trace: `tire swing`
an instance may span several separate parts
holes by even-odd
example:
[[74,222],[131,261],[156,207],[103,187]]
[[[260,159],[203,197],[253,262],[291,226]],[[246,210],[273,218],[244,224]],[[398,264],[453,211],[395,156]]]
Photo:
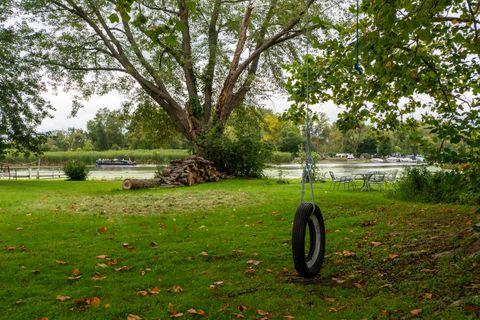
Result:
[[[326,237],[324,221],[319,207],[315,204],[313,188],[313,161],[311,155],[311,146],[312,120],[311,111],[308,105],[309,97],[309,84],[308,80],[309,73],[307,64],[306,76],[307,90],[306,119],[305,124],[306,142],[305,146],[306,156],[306,163],[304,167],[302,177],[301,200],[296,212],[293,223],[292,232],[292,249],[294,265],[296,270],[300,276],[307,278],[312,277],[319,273],[324,261]],[[310,188],[311,202],[303,202],[305,191],[305,180],[308,179]],[[307,56],[309,46],[307,42]]]

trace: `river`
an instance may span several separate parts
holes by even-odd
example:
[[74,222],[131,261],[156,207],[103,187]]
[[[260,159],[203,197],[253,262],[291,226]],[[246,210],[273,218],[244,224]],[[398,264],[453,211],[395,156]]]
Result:
[[[422,164],[408,163],[381,163],[345,161],[343,162],[321,162],[318,165],[319,172],[325,173],[328,178],[328,172],[331,171],[336,175],[340,176],[345,175],[351,175],[356,172],[361,171],[378,171],[391,172],[398,170],[399,177],[405,168],[418,166],[425,167],[426,165]],[[135,167],[123,168],[92,168],[88,177],[89,180],[112,180],[130,178],[146,179],[153,178],[156,170],[156,165],[139,165]],[[291,179],[300,178],[302,174],[302,167],[298,164],[284,164],[282,165],[269,165],[264,171],[265,176],[271,178],[279,178],[281,172],[283,178]],[[428,170],[435,171],[440,169],[433,166],[428,166]]]

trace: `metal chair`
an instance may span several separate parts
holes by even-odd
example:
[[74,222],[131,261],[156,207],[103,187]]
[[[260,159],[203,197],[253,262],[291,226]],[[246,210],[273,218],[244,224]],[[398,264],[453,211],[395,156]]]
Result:
[[337,186],[337,190],[340,184],[343,184],[345,190],[345,188],[350,185],[349,184],[353,182],[353,180],[351,177],[347,176],[336,177],[334,173],[331,171],[329,171],[329,174],[331,178],[332,182],[330,186],[330,189],[334,189],[336,185]]
[[370,180],[370,184],[373,185],[379,185],[380,189],[383,189],[387,181],[386,180],[386,173],[384,172],[376,171]]

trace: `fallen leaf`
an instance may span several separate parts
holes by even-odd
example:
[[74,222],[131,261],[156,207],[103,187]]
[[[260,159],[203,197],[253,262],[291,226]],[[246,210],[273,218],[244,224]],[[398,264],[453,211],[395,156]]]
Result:
[[147,296],[149,295],[148,291],[142,290],[140,291],[139,292],[138,290],[137,295],[143,296]]
[[68,277],[68,280],[78,280],[82,278],[82,276],[80,275],[76,276],[74,276]]
[[167,290],[168,292],[179,293],[183,292],[184,290],[181,286],[177,285],[175,285],[173,286]]
[[60,265],[67,265],[68,263],[68,262],[61,260],[56,260],[56,263]]
[[127,316],[127,320],[141,320],[143,319],[139,316],[134,314],[130,314]]
[[348,250],[344,250],[343,249],[342,254],[345,257],[349,257],[356,256],[356,253]]
[[186,311],[186,312],[192,315],[197,315],[204,316],[206,315],[205,311],[201,309],[197,310],[193,308],[191,308]]
[[328,310],[330,312],[337,312],[338,310],[337,309],[333,307],[329,307]]
[[434,269],[430,269],[424,268],[426,269],[421,269],[420,272],[430,273],[434,273],[438,271],[439,270]]
[[71,299],[71,298],[72,297],[68,296],[57,295],[56,298],[57,301],[61,301],[61,302]]
[[284,267],[285,268],[282,268],[281,272],[285,274],[288,273],[289,273],[289,272],[288,268]]
[[19,305],[24,303],[24,301],[20,299],[16,301],[15,304]]
[[423,296],[424,296],[425,299],[432,299],[433,294],[429,292],[425,292]]
[[355,287],[360,289],[364,287],[364,286],[365,285],[360,282],[356,282],[352,284],[355,286]]
[[198,255],[203,256],[208,256],[208,253],[205,251],[203,251]]
[[258,266],[261,262],[262,261],[256,260],[250,259],[252,260],[248,260],[247,263],[248,264]]
[[118,261],[114,259],[107,259],[107,265],[110,266],[118,264]]
[[5,250],[8,251],[15,251],[16,249],[16,247],[14,246],[5,246]]
[[244,305],[239,305],[237,308],[238,310],[242,312],[248,310],[248,307]]
[[109,256],[105,255],[101,255],[97,256],[97,259],[105,259]]
[[418,316],[422,314],[423,310],[421,309],[413,309],[415,310],[411,310],[410,313],[411,314],[415,316]]
[[49,320],[49,318],[47,317],[41,317],[39,318],[35,319],[37,320]]
[[332,297],[325,297],[324,300],[328,302],[332,303],[336,301],[336,299]]
[[71,273],[73,276],[77,276],[81,274],[80,270],[78,268],[74,268]]
[[464,311],[469,312],[476,312],[480,310],[480,307],[476,305],[470,304],[468,304],[464,306]]
[[108,265],[103,263],[98,263],[97,266],[101,268],[108,268]]
[[224,312],[227,307],[228,309],[229,305],[227,302],[226,304],[224,304],[219,308],[218,312]]
[[21,231],[24,229],[22,227],[18,227],[17,226],[16,231]]
[[250,267],[244,271],[246,272],[244,273],[249,274],[253,274],[257,271],[256,270]]
[[108,230],[109,229],[105,226],[102,227],[101,226],[98,230],[97,228],[97,232],[98,234],[107,232]]
[[160,289],[161,288],[155,287],[150,289],[149,288],[148,293],[152,295],[155,295],[159,294],[160,290]]
[[93,297],[91,298],[90,298],[88,302],[90,302],[87,304],[97,307],[100,305],[101,301],[101,299],[97,297]]
[[95,281],[99,281],[104,279],[107,277],[103,275],[102,274],[97,272],[97,273],[94,274],[91,278],[91,279]]
[[223,286],[224,285],[224,281],[216,281],[215,280],[214,285],[219,286]]
[[271,273],[274,271],[272,269],[268,268],[265,270],[267,273]]
[[240,313],[234,313],[231,315],[235,317],[233,318],[239,319],[244,318],[244,315]]
[[399,257],[399,255],[397,254],[389,254],[388,258],[391,260],[393,260]]
[[373,241],[369,243],[373,246],[378,246],[382,245],[382,242],[374,241]]
[[264,310],[259,309],[257,310],[257,314],[259,314],[261,316],[265,316],[270,314],[270,312]]
[[124,266],[120,267],[113,269],[118,272],[121,272],[130,270],[131,269],[127,266]]
[[151,247],[157,247],[158,245],[158,243],[154,241],[151,241],[150,244]]
[[282,317],[289,320],[291,320],[295,319],[295,317],[290,315],[286,315]]
[[339,284],[345,283],[346,281],[346,280],[338,278],[333,277],[332,280]]

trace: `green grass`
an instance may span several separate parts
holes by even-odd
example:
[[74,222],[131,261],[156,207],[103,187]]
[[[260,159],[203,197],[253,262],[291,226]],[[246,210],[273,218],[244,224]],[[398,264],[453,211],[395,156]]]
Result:
[[[476,315],[470,311],[479,305],[480,254],[470,256],[459,250],[468,246],[475,237],[471,226],[479,222],[477,207],[418,204],[387,199],[384,192],[328,191],[328,183],[315,185],[316,198],[325,218],[327,233],[327,256],[320,275],[307,281],[295,275],[291,256],[290,235],[292,219],[299,200],[300,185],[296,182],[280,185],[271,180],[235,179],[183,188],[121,191],[120,182],[18,181],[0,181],[0,319],[127,319],[128,314],[138,315],[145,319],[169,319],[168,305],[185,314],[184,318],[195,318],[185,312],[190,308],[205,310],[208,319],[231,319],[241,312],[247,319],[261,318],[257,310],[269,311],[276,320],[292,315],[297,319],[392,319],[413,318],[410,310],[421,309],[423,319],[473,319]],[[94,297],[100,298],[100,306],[82,305],[74,300]],[[248,260],[261,261],[253,273],[246,273]],[[156,287],[161,289],[157,295],[142,296],[138,293]],[[451,256],[435,258],[434,254],[454,250],[460,249]],[[96,258],[103,254],[117,261],[116,265],[106,266],[108,260]],[[70,281],[74,268],[79,270],[81,278]],[[67,301],[56,301],[56,295],[71,296]],[[172,286],[180,286],[184,292],[172,292]],[[104,280],[92,280],[97,272]],[[125,265],[130,270],[114,271]],[[249,309],[240,312],[241,304]],[[217,280],[224,283],[212,287]]]

